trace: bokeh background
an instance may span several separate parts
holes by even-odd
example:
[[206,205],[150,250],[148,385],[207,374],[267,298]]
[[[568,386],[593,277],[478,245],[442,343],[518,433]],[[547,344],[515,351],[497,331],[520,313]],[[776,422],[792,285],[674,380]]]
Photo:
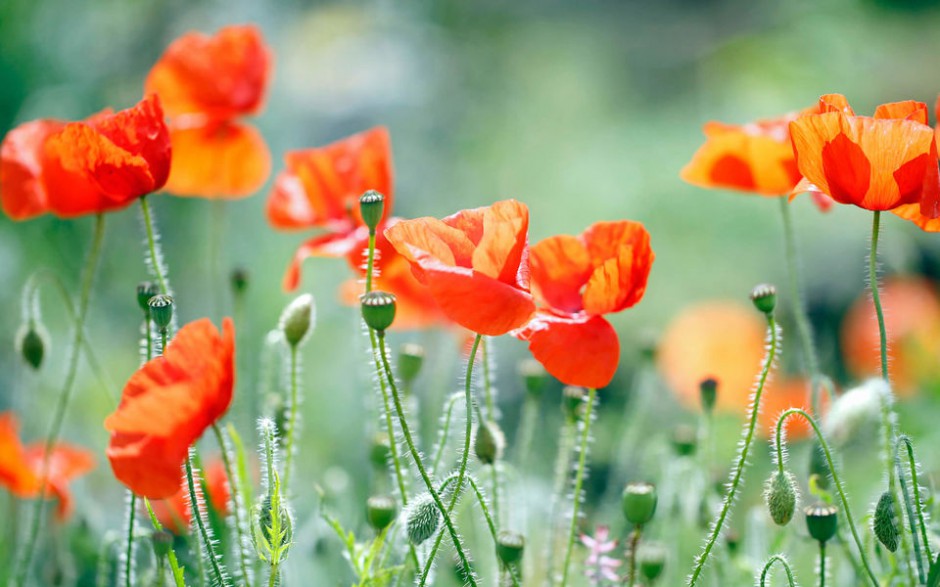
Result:
[[[224,24],[250,22],[260,25],[275,54],[275,76],[264,111],[255,120],[273,152],[277,173],[285,150],[320,145],[377,124],[390,127],[395,163],[396,215],[438,216],[512,196],[530,205],[532,242],[556,233],[577,233],[595,220],[629,218],[646,224],[657,256],[646,297],[639,306],[612,319],[623,337],[623,369],[612,387],[604,393],[589,496],[600,496],[631,400],[628,392],[644,346],[690,303],[718,298],[744,301],[754,283],[787,281],[778,202],[759,197],[704,190],[684,184],[677,173],[701,142],[701,125],[711,119],[740,123],[809,106],[821,93],[844,92],[861,114],[882,102],[914,98],[933,105],[940,89],[940,11],[928,1],[797,0],[785,2],[666,0],[659,2],[462,1],[370,2],[231,1],[5,0],[0,4],[0,134],[34,117],[81,118],[105,107],[125,108],[140,99],[145,74],[171,40],[191,28],[211,33]],[[253,197],[224,204],[160,195],[152,198],[182,321],[239,313],[239,393],[231,418],[250,440],[257,390],[273,386],[261,373],[263,340],[290,298],[279,286],[286,264],[305,233],[275,233],[264,218],[267,187]],[[313,511],[315,483],[326,491],[333,510],[361,523],[361,504],[369,491],[368,430],[371,425],[371,376],[355,310],[339,304],[336,287],[348,272],[342,261],[309,260],[301,288],[317,297],[318,329],[305,350],[302,478],[309,490],[298,507]],[[64,370],[69,326],[54,292],[43,295],[43,311],[52,342],[47,364],[37,375],[23,366],[14,350],[22,286],[35,268],[50,267],[76,289],[93,219],[66,221],[45,217],[22,223],[0,218],[0,389],[0,410],[16,409],[27,440],[43,435]],[[859,381],[844,370],[838,335],[842,317],[862,291],[870,217],[857,208],[838,207],[823,215],[802,196],[792,204],[810,307],[825,368],[843,387]],[[134,288],[146,276],[137,206],[109,215],[105,251],[92,300],[88,332],[117,392],[137,364],[138,319]],[[67,421],[64,438],[95,448],[100,469],[77,485],[79,518],[97,536],[121,526],[120,495],[102,454],[107,438],[100,421],[112,406],[99,381],[84,370]],[[888,214],[880,256],[884,273],[940,276],[940,239]],[[430,351],[421,385],[424,419],[431,423],[459,379],[458,341],[450,332],[396,333],[394,341],[421,341]],[[299,524],[300,549],[288,573],[312,572],[335,583],[346,577],[338,546],[313,513]],[[652,478],[663,472],[642,465],[667,443],[673,424],[694,419],[662,384],[653,398],[655,418],[635,424],[658,432],[634,447],[641,454],[623,475]],[[937,397],[928,384],[901,405],[902,427],[919,438],[926,470],[937,470]],[[501,403],[511,440],[523,392],[514,367],[525,354],[524,344],[508,339],[495,342]],[[759,443],[745,498],[732,526],[743,532],[769,461]],[[739,416],[727,415],[719,422],[718,463],[733,453]],[[234,308],[227,273],[236,266],[247,270],[251,278],[242,308]],[[863,470],[852,493],[862,512],[880,480]],[[672,584],[688,570],[699,536],[690,536],[686,551],[670,560]],[[540,427],[537,445],[549,461],[558,435],[553,425]],[[588,521],[622,526],[615,513],[589,501]],[[798,370],[796,336],[786,335],[782,369]],[[547,422],[560,420],[557,385],[543,397]],[[223,272],[213,271],[210,249],[220,238]],[[871,447],[848,456],[845,468],[872,457]],[[811,548],[805,547],[804,576],[809,578]],[[789,314],[783,313],[784,330],[792,332]],[[333,561],[315,554],[333,549]]]

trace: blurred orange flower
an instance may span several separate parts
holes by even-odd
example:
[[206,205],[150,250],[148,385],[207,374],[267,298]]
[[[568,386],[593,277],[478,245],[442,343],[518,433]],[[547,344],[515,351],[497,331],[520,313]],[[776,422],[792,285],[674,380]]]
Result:
[[396,250],[409,262],[419,281],[427,285],[438,306],[449,319],[476,333],[486,335],[500,335],[525,325],[536,309],[528,287],[527,234],[528,226],[528,207],[514,200],[496,202],[491,206],[461,211],[442,220],[428,217],[401,221],[386,229],[385,235]]
[[[192,512],[189,501],[188,484],[184,476],[178,483],[178,491],[170,497],[152,502],[152,506],[159,521],[167,530],[179,535],[184,534],[188,531],[192,520]],[[224,465],[221,460],[214,460],[204,470],[205,487],[208,499],[214,511],[221,517],[228,515],[229,509],[230,490]]]
[[189,32],[172,42],[151,70],[145,83],[145,92],[159,94],[171,120],[170,129],[175,158],[166,189],[175,195],[214,198],[237,198],[252,194],[267,180],[271,169],[271,156],[263,139],[253,126],[240,122],[239,118],[258,113],[262,106],[271,75],[272,57],[260,31],[252,25],[225,26],[212,37],[196,32]]
[[170,167],[171,150],[168,130],[163,119],[163,112],[158,97],[149,96],[133,107],[116,113],[106,110],[83,121],[69,123],[53,120],[37,120],[20,125],[7,134],[0,148],[0,199],[4,212],[13,220],[24,220],[46,213],[62,217],[72,217],[121,209],[140,197],[160,189],[166,182]]
[[[776,432],[777,419],[786,410],[792,408],[798,408],[802,409],[812,416],[813,413],[809,396],[810,392],[810,384],[807,380],[800,378],[788,378],[776,379],[771,377],[765,385],[764,391],[761,397],[761,408],[758,432],[764,437],[773,438]],[[810,437],[812,433],[812,429],[802,417],[789,417],[784,426],[788,440],[797,440]],[[822,411],[828,405],[823,393]]]
[[555,377],[565,384],[596,388],[608,385],[616,372],[620,354],[619,340],[615,331],[603,315],[624,310],[639,302],[645,292],[649,273],[655,256],[650,246],[649,234],[641,223],[628,221],[596,222],[579,236],[559,235],[544,240],[529,248],[532,292],[542,307],[524,327],[513,334],[528,343],[534,357]]
[[937,164],[937,148],[933,129],[927,125],[927,107],[923,103],[911,101],[884,104],[877,108],[873,117],[856,116],[843,95],[833,94],[820,97],[820,113],[801,116],[790,124],[790,134],[799,170],[811,184],[838,202],[876,211],[892,210],[906,204],[918,206],[919,213],[931,219],[940,215],[940,175]]
[[[888,340],[889,373],[893,388],[900,396],[909,396],[916,392],[920,384],[940,381],[940,298],[935,287],[923,277],[891,277],[882,284],[881,300],[884,310]],[[842,349],[847,369],[855,377],[862,379],[880,371],[880,342],[873,305],[868,295],[861,295],[851,306],[844,319],[841,332]]]
[[[34,443],[26,447],[22,445],[17,433],[17,422],[12,412],[0,413],[0,486],[6,487],[12,494],[22,498],[35,498],[39,496],[42,486],[43,457],[45,448],[44,443]],[[72,510],[71,496],[68,490],[68,484],[74,479],[94,469],[94,460],[90,451],[63,443],[60,443],[53,447],[48,464],[47,489],[58,502],[56,512],[59,520],[63,520],[69,516]]]
[[200,319],[183,327],[169,344],[165,354],[146,363],[132,376],[124,388],[122,400],[116,411],[105,419],[104,426],[112,433],[107,452],[115,476],[137,495],[157,499],[169,497],[179,490],[180,468],[187,457],[189,447],[216,421],[227,411],[232,399],[234,380],[234,327],[230,318],[225,318],[221,335],[209,319]]

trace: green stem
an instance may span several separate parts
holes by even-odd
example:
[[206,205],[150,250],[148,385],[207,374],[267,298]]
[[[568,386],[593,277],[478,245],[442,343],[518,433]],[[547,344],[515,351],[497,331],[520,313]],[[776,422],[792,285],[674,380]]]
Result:
[[376,234],[374,230],[370,230],[368,242],[368,251],[366,273],[366,293],[372,292],[373,280],[374,262],[375,252]]
[[628,587],[633,587],[635,584],[636,570],[637,552],[641,536],[642,529],[642,525],[637,525],[632,533],[629,554],[628,583]]
[[[443,518],[463,568],[466,581],[471,585],[477,585],[469,561],[450,515],[461,489],[466,472],[469,449],[472,420],[472,398],[470,394],[472,367],[481,336],[477,335],[474,341],[469,360],[466,388],[468,431],[456,487],[449,506],[445,507],[425,468],[420,455],[414,443],[410,429],[406,419],[392,369],[389,363],[385,340],[384,331],[377,333],[380,347],[379,353],[392,396],[402,432],[420,475]],[[425,571],[422,575],[420,585],[424,586],[434,558],[429,557],[425,566]]]
[[871,247],[869,257],[869,284],[876,313],[879,328],[880,344],[881,371],[882,377],[885,381],[889,381],[887,350],[887,341],[886,330],[883,311],[880,299],[877,270],[877,252],[880,229],[880,211],[873,211],[873,217],[871,239]]
[[164,275],[162,265],[162,259],[158,250],[157,240],[155,234],[154,225],[147,197],[147,196],[139,198],[147,238],[151,269],[156,277],[162,294],[168,295],[170,292],[167,280]]
[[187,456],[185,463],[186,475],[192,511],[192,517],[196,522],[206,555],[210,562],[214,576],[215,584],[221,587],[229,587],[230,583],[225,573],[220,564],[202,514],[200,501],[197,496],[192,465],[192,454]]
[[244,521],[242,517],[244,503],[240,490],[240,485],[230,455],[229,445],[217,423],[213,423],[212,428],[221,452],[222,459],[228,481],[234,519],[234,525],[237,537],[237,544],[236,551],[238,555],[240,568],[244,585],[251,585],[250,564],[245,546],[248,539],[245,533]]
[[797,415],[803,418],[813,429],[817,439],[823,451],[846,517],[863,565],[873,586],[879,587],[879,583],[869,563],[864,546],[859,536],[843,486],[842,482],[836,470],[829,446],[815,420],[803,410],[798,408],[790,408],[782,413],[777,420],[776,429],[776,446],[778,462],[784,458],[783,441],[782,431],[785,420],[792,415]]
[[488,341],[484,336],[481,340],[482,360],[484,388],[484,400],[486,408],[486,415],[489,420],[495,421],[496,419],[494,393],[493,395],[490,367],[490,350]]
[[[183,576],[183,570],[179,565],[174,549],[170,546],[167,556],[176,587],[185,587]],[[163,531],[163,526],[159,521],[148,498],[144,498],[145,505],[152,524],[156,531]]]
[[276,587],[278,581],[279,573],[279,564],[275,562],[271,564],[271,568],[268,585],[270,587]]
[[286,453],[284,471],[284,478],[282,485],[284,491],[289,497],[289,484],[291,476],[293,455],[294,451],[295,429],[297,425],[297,415],[299,411],[298,399],[298,349],[295,344],[290,347],[290,413],[287,432]]
[[826,561],[825,542],[819,542],[819,587],[825,587],[826,579]]
[[439,441],[430,469],[432,473],[437,472],[446,447],[449,436],[453,410],[456,402],[463,398],[463,394],[459,393],[454,393],[447,402],[445,410],[445,416],[444,423],[442,427]]
[[586,465],[589,439],[596,393],[596,388],[588,388],[588,396],[583,417],[579,453],[579,457],[574,486],[571,523],[569,529],[563,566],[561,585],[566,585],[577,532],[579,513],[583,483],[586,471]]
[[786,573],[789,587],[796,587],[796,584],[792,570],[789,564],[782,555],[777,554],[770,557],[762,569],[760,576],[760,587],[766,587],[766,579],[774,563],[779,563],[784,569]]
[[146,356],[148,361],[153,357],[153,347],[151,321],[152,317],[149,308],[144,312],[145,321],[144,319],[144,334],[146,342],[145,347]]
[[124,564],[124,578],[126,587],[134,587],[132,567],[133,567],[134,534],[136,518],[136,495],[130,491],[130,501],[128,515],[128,524],[126,540],[126,548]]
[[79,352],[84,340],[84,328],[94,276],[101,253],[105,226],[105,217],[100,213],[96,216],[92,243],[83,271],[82,282],[72,344],[65,378],[57,400],[53,417],[44,445],[43,456],[40,469],[40,489],[34,503],[32,522],[13,581],[11,585],[15,587],[24,585],[33,556],[43,516],[43,508],[48,487],[48,474],[52,453],[60,434],[77,374]]
[[500,488],[500,480],[498,468],[498,461],[496,461],[491,464],[491,476],[493,496],[492,500],[493,510],[493,514],[498,524],[500,520],[499,498]]
[[[932,559],[926,522],[920,495],[920,490],[917,477],[916,464],[913,445],[911,439],[905,435],[899,435],[895,447],[895,463],[902,493],[911,529],[914,551],[920,582],[926,585],[926,577],[921,554],[921,539],[928,564]],[[913,501],[916,505],[916,512],[906,485],[901,456],[901,450],[902,444],[907,449],[908,461],[911,477],[911,483],[914,495]],[[920,526],[921,535],[919,538],[915,527]]]

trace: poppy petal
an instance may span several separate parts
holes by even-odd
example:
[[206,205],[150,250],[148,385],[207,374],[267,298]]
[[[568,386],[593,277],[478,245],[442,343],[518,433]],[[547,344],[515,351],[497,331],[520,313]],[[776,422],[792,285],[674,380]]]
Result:
[[48,137],[62,129],[65,123],[53,120],[38,120],[22,124],[8,133],[0,147],[0,199],[5,214],[14,220],[25,220],[44,213],[48,210],[47,195],[42,176],[43,145]]
[[482,233],[472,254],[471,267],[480,273],[507,283],[517,283],[519,270],[527,244],[529,216],[527,206],[515,200],[506,200],[494,203],[483,211]]
[[582,314],[575,316],[561,316],[540,310],[524,328],[514,333],[518,338],[529,342],[529,348],[534,358],[540,362],[550,374],[565,384],[594,388],[606,387],[614,377],[619,362],[620,348],[618,336],[608,321],[602,317]]
[[567,312],[575,313],[583,309],[581,291],[594,269],[586,247],[580,238],[567,235],[560,235],[544,239],[530,248],[530,273],[533,293],[541,300],[553,308]]
[[596,315],[621,311],[634,305],[641,300],[645,292],[649,275],[655,256],[650,246],[650,235],[641,223],[629,221],[597,222],[586,230],[583,237],[595,268],[585,286],[582,295],[585,312]]
[[2,412],[0,416],[0,486],[6,487],[13,494],[22,497],[29,497],[39,491],[40,485],[39,477],[26,459],[25,451],[18,435],[18,425],[12,412]]
[[926,103],[910,100],[906,101],[883,104],[878,106],[875,111],[873,117],[877,119],[894,119],[911,120],[924,125],[928,125],[928,111]]

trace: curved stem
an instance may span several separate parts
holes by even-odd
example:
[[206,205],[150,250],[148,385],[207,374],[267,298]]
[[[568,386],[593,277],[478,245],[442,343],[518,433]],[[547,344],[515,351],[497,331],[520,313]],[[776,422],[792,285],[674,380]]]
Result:
[[869,257],[869,284],[876,313],[879,328],[880,344],[881,374],[885,381],[889,381],[887,351],[887,341],[886,330],[883,311],[880,299],[877,270],[877,250],[879,238],[880,226],[880,211],[873,211],[873,217],[871,239],[871,247]]
[[[171,569],[176,587],[185,587],[183,576],[183,570],[179,565],[175,552],[171,545],[168,551],[167,556]],[[163,531],[163,526],[159,521],[148,498],[144,498],[144,502],[153,526],[156,531]]]
[[759,585],[762,587],[766,587],[766,579],[768,574],[774,563],[779,563],[784,569],[787,576],[789,587],[796,587],[796,584],[792,570],[788,562],[782,555],[777,554],[772,556],[771,556],[765,564],[761,572]]
[[770,343],[753,397],[749,420],[744,432],[743,443],[735,466],[732,473],[728,491],[719,514],[713,523],[710,535],[692,573],[688,579],[688,587],[696,585],[711,552],[720,534],[733,503],[737,491],[740,485],[747,462],[747,458],[757,425],[760,407],[760,400],[770,371],[775,359],[779,342],[778,328],[772,313],[766,316],[770,335]]
[[568,575],[576,537],[583,482],[585,477],[588,446],[596,393],[596,388],[588,388],[587,401],[583,418],[579,451],[579,457],[573,494],[572,513],[571,523],[569,529],[563,566],[561,584],[563,586],[567,585]]
[[158,281],[159,286],[162,294],[168,295],[170,292],[167,279],[164,275],[162,264],[162,259],[158,249],[152,216],[146,195],[140,198],[140,203],[148,244],[148,248],[151,268]]
[[240,485],[230,455],[229,445],[217,423],[213,423],[212,428],[219,446],[224,467],[228,481],[234,519],[234,525],[237,537],[237,544],[236,549],[243,581],[245,585],[250,584],[251,575],[249,570],[250,564],[245,545],[248,540],[245,532],[244,521],[242,517],[244,509],[244,501],[240,491]]
[[90,301],[91,287],[101,252],[104,234],[105,222],[104,214],[96,215],[92,244],[85,262],[72,344],[65,378],[57,400],[53,417],[44,445],[43,456],[39,473],[40,485],[38,495],[34,502],[32,522],[12,584],[14,587],[24,584],[30,566],[43,516],[43,508],[48,488],[48,474],[53,450],[58,440],[67,410],[77,374],[79,352],[84,340],[84,326]]
[[874,587],[879,587],[879,583],[867,559],[865,549],[859,536],[841,480],[836,470],[829,446],[815,420],[803,410],[798,408],[790,408],[782,413],[779,417],[776,426],[776,440],[778,455],[778,459],[782,458],[782,431],[785,420],[794,414],[803,418],[812,428],[823,451],[841,502],[847,520],[863,565]]
[[124,572],[125,587],[134,587],[133,572],[134,538],[134,534],[136,518],[136,495],[130,491],[130,499],[128,515],[128,523],[126,539],[126,548],[123,573]]
[[196,490],[192,465],[192,455],[188,455],[185,461],[185,469],[188,488],[192,511],[192,517],[196,522],[207,558],[209,559],[217,586],[224,587],[228,587],[230,584],[226,575],[220,564],[207,528],[205,524],[201,510],[201,505]]
[[290,345],[290,411],[287,434],[285,463],[284,470],[284,478],[282,484],[284,493],[289,496],[289,484],[291,476],[294,449],[295,431],[297,424],[297,415],[299,411],[298,398],[298,349],[297,345]]
[[[921,500],[916,468],[916,462],[912,440],[906,435],[899,435],[895,447],[895,462],[898,476],[910,524],[918,572],[921,583],[926,583],[925,573],[921,556],[920,540],[922,540],[924,552],[927,558],[928,564],[932,561],[932,557],[926,523]],[[901,449],[902,445],[907,449],[908,461],[911,477],[911,481],[914,497],[913,501],[916,506],[916,519],[915,515],[915,509],[906,486],[906,480],[904,476],[901,455]],[[919,525],[921,533],[920,539],[914,527]]]

